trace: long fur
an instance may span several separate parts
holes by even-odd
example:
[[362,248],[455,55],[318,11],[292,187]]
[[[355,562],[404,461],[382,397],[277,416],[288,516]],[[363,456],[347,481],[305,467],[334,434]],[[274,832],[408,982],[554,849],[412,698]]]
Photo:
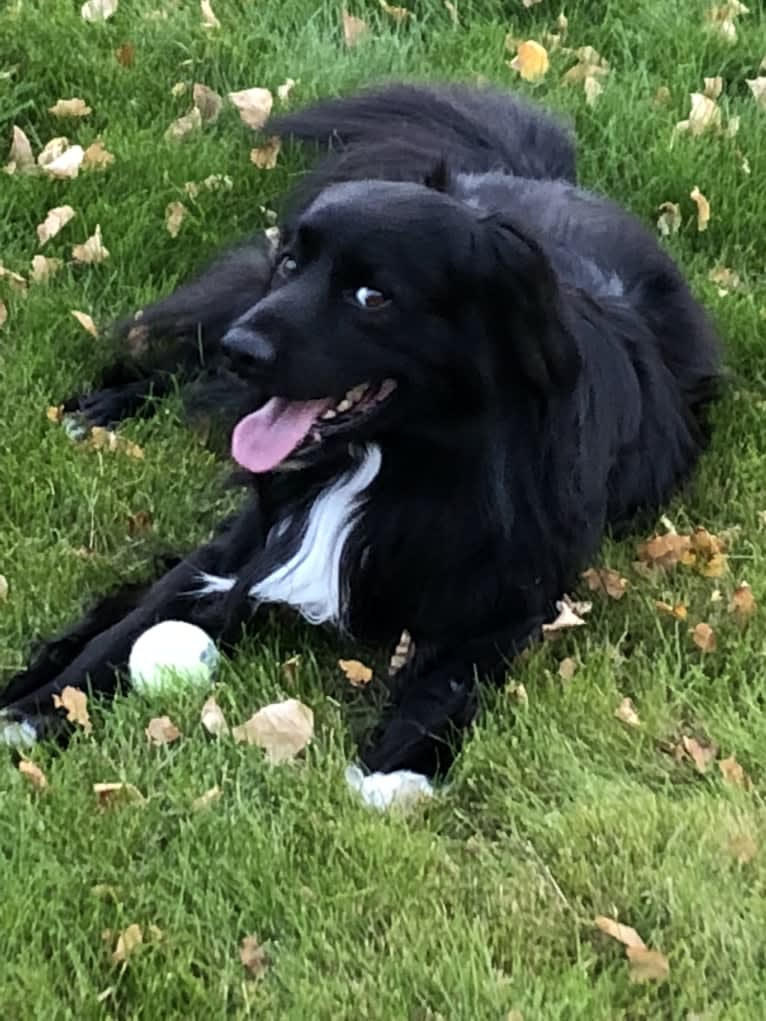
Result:
[[[281,250],[269,261],[256,244],[225,257],[189,286],[144,311],[140,320],[151,348],[155,334],[171,338],[182,353],[199,343],[234,387],[230,411],[236,419],[274,395],[294,401],[339,397],[361,382],[395,379],[398,389],[369,417],[298,452],[285,467],[250,477],[251,500],[218,536],[145,590],[105,602],[14,679],[3,696],[9,719],[51,729],[51,696],[67,684],[85,684],[110,694],[135,637],[152,622],[172,616],[198,622],[227,642],[250,617],[252,592],[302,606],[275,582],[308,556],[317,574],[303,577],[314,602],[335,598],[343,625],[358,638],[391,646],[406,627],[417,650],[392,691],[392,705],[361,757],[371,769],[436,771],[449,765],[458,737],[477,712],[477,679],[501,681],[510,658],[537,636],[561,595],[594,554],[606,529],[658,508],[690,474],[708,438],[707,408],[717,391],[719,355],[715,333],[674,263],[637,219],[603,198],[577,187],[572,137],[555,120],[503,93],[457,87],[394,85],[290,113],[267,125],[266,132],[299,139],[326,152],[287,203]],[[358,477],[372,446],[378,452],[375,472],[331,513],[337,527],[324,555],[316,554],[317,523],[345,479]],[[353,304],[359,287],[378,290],[387,301],[372,313]],[[121,392],[118,385],[107,398],[117,418]]]

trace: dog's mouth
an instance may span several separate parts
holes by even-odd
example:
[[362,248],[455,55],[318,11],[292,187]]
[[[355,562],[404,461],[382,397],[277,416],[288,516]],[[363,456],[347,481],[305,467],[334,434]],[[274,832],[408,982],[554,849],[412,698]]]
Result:
[[232,456],[241,466],[254,473],[264,473],[275,469],[294,453],[322,442],[326,438],[352,430],[373,414],[391,397],[397,386],[393,379],[386,379],[380,384],[359,384],[351,389],[339,400],[328,398],[306,401],[292,401],[279,397],[273,397],[259,409],[241,419],[235,427],[232,437]]

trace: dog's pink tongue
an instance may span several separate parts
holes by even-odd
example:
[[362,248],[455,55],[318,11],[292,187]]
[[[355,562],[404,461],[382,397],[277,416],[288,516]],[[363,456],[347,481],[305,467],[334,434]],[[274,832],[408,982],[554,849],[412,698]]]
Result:
[[280,398],[272,398],[263,407],[240,420],[234,429],[231,449],[233,458],[243,467],[254,473],[260,473],[270,471],[286,458],[304,439],[318,417],[333,404],[331,398],[304,402],[293,402]]

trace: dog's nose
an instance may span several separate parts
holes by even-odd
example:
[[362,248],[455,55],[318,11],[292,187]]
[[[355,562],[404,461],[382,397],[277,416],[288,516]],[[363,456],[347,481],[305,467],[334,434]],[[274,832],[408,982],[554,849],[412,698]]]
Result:
[[276,354],[273,344],[262,334],[244,325],[235,325],[228,330],[222,339],[222,344],[225,348],[245,370],[251,371],[265,368],[273,362]]

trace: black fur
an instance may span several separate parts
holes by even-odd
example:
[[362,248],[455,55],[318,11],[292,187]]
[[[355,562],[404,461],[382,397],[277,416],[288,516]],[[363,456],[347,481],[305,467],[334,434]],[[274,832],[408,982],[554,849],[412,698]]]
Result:
[[[413,636],[416,654],[395,683],[390,708],[361,758],[370,769],[414,768],[431,774],[449,765],[457,736],[476,715],[478,680],[502,681],[507,664],[555,613],[555,603],[595,553],[605,529],[657,508],[687,478],[707,440],[706,408],[716,393],[720,359],[714,332],[673,262],[638,221],[608,201],[574,186],[574,151],[567,132],[546,116],[503,94],[455,87],[394,86],[282,116],[265,130],[331,147],[289,202],[273,273],[257,247],[228,255],[193,284],[143,312],[150,351],[155,332],[178,341],[167,366],[199,349],[237,384],[231,402],[238,417],[273,395],[296,401],[339,397],[358,383],[396,379],[399,388],[372,414],[303,447],[289,459],[291,469],[251,476],[252,499],[216,538],[145,589],[106,602],[12,681],[2,698],[9,714],[49,729],[52,694],[73,683],[110,694],[135,637],[151,623],[174,616],[199,623],[219,638],[232,642],[252,611],[247,590],[290,556],[300,542],[312,504],[329,484],[354,466],[371,443],[382,450],[381,468],[356,515],[340,568],[346,598],[342,624],[358,638],[391,646],[405,627]],[[195,596],[193,580],[202,570],[236,579],[228,596]],[[377,308],[358,308],[359,287],[381,292]]]

